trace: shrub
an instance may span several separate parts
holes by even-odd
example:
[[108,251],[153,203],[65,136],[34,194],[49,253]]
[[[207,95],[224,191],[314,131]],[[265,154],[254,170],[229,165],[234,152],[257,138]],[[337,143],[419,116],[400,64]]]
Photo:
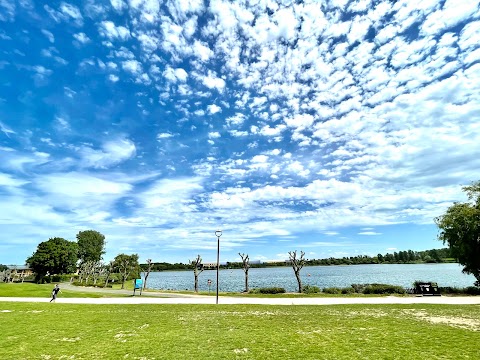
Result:
[[284,293],[287,291],[283,288],[279,287],[269,287],[265,288],[260,288],[258,289],[258,293],[263,294],[275,294]]
[[330,287],[328,288],[324,288],[323,291],[324,293],[331,294],[341,294],[342,290],[341,288],[335,287]]
[[363,293],[363,291],[368,284],[352,284],[351,286],[355,293]]
[[403,287],[395,285],[381,284],[369,284],[364,288],[363,293],[366,294],[404,294],[407,292],[406,291]]
[[320,288],[316,286],[307,285],[303,287],[303,291],[302,292],[306,294],[310,294],[319,293],[321,292],[321,290]]
[[480,289],[479,287],[471,286],[464,289],[466,294],[473,295],[480,295]]
[[346,287],[341,289],[342,294],[351,294],[355,293],[355,289],[352,287]]

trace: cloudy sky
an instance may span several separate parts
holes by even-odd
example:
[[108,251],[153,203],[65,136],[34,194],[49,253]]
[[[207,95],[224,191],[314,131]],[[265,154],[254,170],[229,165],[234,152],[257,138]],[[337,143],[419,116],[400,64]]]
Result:
[[249,253],[251,260],[285,259],[290,250],[304,250],[309,258],[385,253],[397,250],[442,248],[433,219],[455,201],[465,199],[460,187],[480,179],[480,17],[479,0],[411,0],[400,1],[346,0],[325,1],[249,0],[104,0],[68,1],[0,0],[0,263],[23,263],[39,243],[55,236],[73,240],[80,230],[95,229],[105,234],[107,242],[106,261],[121,252],[139,254],[141,260],[185,262],[200,254],[206,262],[216,260],[216,229],[222,229],[221,261],[239,261],[238,252]]

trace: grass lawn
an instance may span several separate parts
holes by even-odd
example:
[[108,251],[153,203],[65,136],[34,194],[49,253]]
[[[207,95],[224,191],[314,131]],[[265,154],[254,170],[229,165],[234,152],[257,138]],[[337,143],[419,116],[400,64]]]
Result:
[[6,303],[0,303],[0,359],[222,359],[430,359],[480,359],[480,306],[424,305],[346,305],[324,306],[202,305],[86,305],[51,303]]
[[[47,298],[51,297],[51,292],[55,284],[16,283],[0,283],[0,297],[43,297]],[[105,295],[97,293],[86,292],[78,291],[71,291],[62,289],[58,296],[60,298],[72,298],[81,297],[98,298],[105,297]],[[60,286],[61,289],[61,283]]]

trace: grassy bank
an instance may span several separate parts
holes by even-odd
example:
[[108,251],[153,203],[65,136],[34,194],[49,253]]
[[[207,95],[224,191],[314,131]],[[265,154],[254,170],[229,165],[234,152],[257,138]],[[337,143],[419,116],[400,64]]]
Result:
[[480,355],[478,344],[480,331],[480,306],[400,305],[297,306],[193,305],[86,305],[37,303],[0,303],[0,321],[2,332],[0,339],[0,359],[196,359],[453,359],[478,359]]
[[[43,297],[47,298],[51,297],[51,293],[54,286],[54,284],[46,284],[24,283],[0,283],[0,297]],[[73,291],[62,289],[58,297],[69,298],[84,297],[95,298],[106,297],[103,294],[79,291]]]

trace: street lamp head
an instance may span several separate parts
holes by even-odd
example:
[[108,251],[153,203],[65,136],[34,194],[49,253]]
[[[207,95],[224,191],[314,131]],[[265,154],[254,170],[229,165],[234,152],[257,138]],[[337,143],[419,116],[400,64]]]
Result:
[[215,233],[216,236],[218,237],[222,236],[222,231],[220,230],[216,230]]

